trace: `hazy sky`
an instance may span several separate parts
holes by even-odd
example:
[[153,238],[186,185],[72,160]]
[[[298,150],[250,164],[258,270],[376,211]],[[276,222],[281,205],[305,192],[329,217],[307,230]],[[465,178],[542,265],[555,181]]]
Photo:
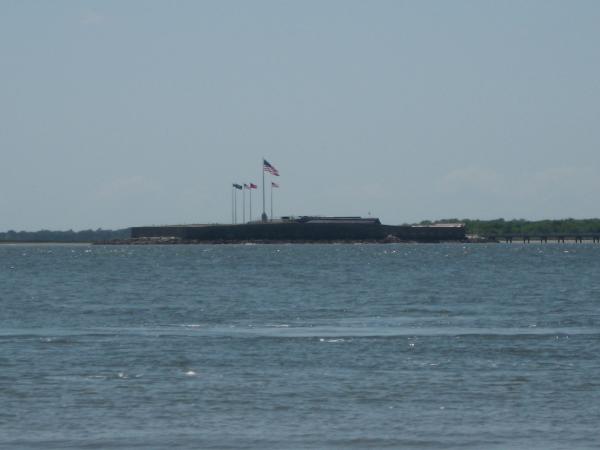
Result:
[[[266,157],[281,173],[275,204],[276,214],[374,215],[391,224],[441,218],[555,218],[600,216],[600,11],[599,1],[352,1],[348,0],[288,1],[45,1],[1,0],[0,13],[0,230],[111,228],[148,224],[226,222],[231,219],[231,182],[261,182],[261,157]],[[255,213],[260,194],[252,197]]]

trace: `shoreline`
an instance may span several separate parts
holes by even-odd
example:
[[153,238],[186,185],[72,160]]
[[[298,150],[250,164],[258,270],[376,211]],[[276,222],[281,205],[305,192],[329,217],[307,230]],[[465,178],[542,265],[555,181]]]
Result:
[[72,242],[64,241],[0,241],[0,245],[8,246],[13,245],[34,245],[55,246],[62,245],[79,246],[102,245],[132,245],[136,246],[145,245],[247,245],[276,244],[280,245],[289,244],[385,244],[487,244],[512,245],[522,245],[595,244],[592,239],[584,239],[580,241],[573,239],[565,239],[563,243],[552,240],[543,243],[536,239],[526,243],[519,239],[507,243],[502,240],[468,239],[461,241],[415,241],[393,238],[366,240],[186,240],[174,237],[158,237],[154,238],[139,238],[119,239],[100,241],[76,241]]
[[183,239],[175,237],[146,237],[142,238],[135,238],[93,242],[94,245],[203,245],[230,245],[259,244],[358,244],[392,244],[443,243],[466,243],[466,241],[433,241],[429,242],[402,240],[395,238],[378,239],[344,240],[280,240],[272,239],[228,240],[224,239],[210,240],[203,240]]
[[14,241],[0,241],[0,245],[83,245],[81,246],[88,245],[93,245],[96,241],[36,241],[32,240]]

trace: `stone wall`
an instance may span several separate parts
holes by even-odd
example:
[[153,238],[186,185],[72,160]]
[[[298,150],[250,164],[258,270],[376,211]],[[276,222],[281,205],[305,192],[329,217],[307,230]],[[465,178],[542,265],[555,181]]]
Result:
[[350,241],[383,240],[391,236],[402,241],[430,242],[449,241],[460,241],[465,239],[465,227],[442,227],[438,226],[430,227],[392,226],[388,225],[345,223],[261,223],[260,224],[181,226],[135,227],[131,229],[131,238],[156,237],[174,237],[185,240],[208,241],[244,241],[263,240],[286,241]]

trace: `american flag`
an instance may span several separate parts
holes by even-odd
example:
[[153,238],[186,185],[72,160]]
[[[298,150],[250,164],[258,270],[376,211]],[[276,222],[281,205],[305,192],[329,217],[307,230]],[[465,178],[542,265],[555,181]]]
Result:
[[263,170],[270,173],[275,176],[280,176],[278,170],[267,161],[268,160],[263,159]]
[[259,187],[256,184],[252,183],[250,183],[249,188],[250,189],[256,189]]
[[271,182],[271,186],[277,188],[279,188],[279,185],[277,183],[273,182]]

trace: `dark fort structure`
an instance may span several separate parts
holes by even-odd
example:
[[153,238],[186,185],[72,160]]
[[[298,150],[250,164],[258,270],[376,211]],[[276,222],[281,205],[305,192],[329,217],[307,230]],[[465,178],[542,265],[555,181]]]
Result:
[[458,242],[466,240],[465,227],[461,224],[438,224],[426,226],[394,225],[383,225],[378,218],[344,217],[303,216],[299,217],[283,217],[279,220],[228,225],[223,224],[182,225],[131,227],[131,239],[174,238],[182,241],[197,242],[341,242],[363,241],[384,242]]

